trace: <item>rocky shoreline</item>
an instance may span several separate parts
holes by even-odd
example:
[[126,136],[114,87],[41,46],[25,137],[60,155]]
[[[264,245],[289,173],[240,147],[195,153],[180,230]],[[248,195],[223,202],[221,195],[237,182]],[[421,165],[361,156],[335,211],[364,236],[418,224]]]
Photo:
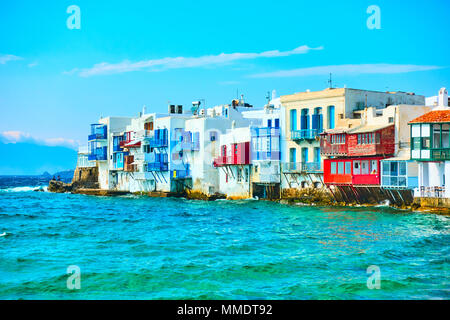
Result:
[[[56,193],[67,193],[82,194],[98,196],[117,196],[129,194],[142,195],[153,197],[181,197],[192,200],[215,201],[213,200],[223,199],[238,200],[222,194],[216,194],[210,195],[197,191],[188,189],[183,192],[178,193],[172,192],[138,192],[132,193],[127,191],[115,190],[105,190],[99,188],[97,168],[76,168],[73,178],[71,183],[65,183],[61,181],[51,180],[48,186],[48,191]],[[346,201],[342,201],[337,193],[333,193],[330,189],[320,188],[297,189],[296,188],[282,190],[280,198],[268,200],[282,203],[283,204],[296,205],[301,204],[311,206],[344,207],[370,207],[381,206],[375,201],[368,202]],[[420,199],[416,199],[409,204],[404,203],[397,205],[393,203],[386,203],[389,207],[406,211],[420,211],[448,215],[450,214],[450,209],[436,206],[432,201],[421,203]]]

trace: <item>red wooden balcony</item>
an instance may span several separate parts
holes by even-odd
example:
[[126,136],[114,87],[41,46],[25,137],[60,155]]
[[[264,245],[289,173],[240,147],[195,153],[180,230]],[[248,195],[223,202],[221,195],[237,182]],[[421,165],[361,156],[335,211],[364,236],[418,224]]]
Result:
[[221,147],[221,154],[218,158],[214,159],[214,166],[237,165],[250,165],[250,142],[245,142],[241,143],[231,144],[231,156],[226,154],[227,149],[225,145]]

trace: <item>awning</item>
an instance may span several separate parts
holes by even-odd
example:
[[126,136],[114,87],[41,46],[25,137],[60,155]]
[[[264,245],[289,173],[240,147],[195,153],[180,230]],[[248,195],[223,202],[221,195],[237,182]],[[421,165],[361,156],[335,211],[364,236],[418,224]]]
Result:
[[124,147],[140,147],[141,143],[141,140],[139,139],[135,139],[124,145]]

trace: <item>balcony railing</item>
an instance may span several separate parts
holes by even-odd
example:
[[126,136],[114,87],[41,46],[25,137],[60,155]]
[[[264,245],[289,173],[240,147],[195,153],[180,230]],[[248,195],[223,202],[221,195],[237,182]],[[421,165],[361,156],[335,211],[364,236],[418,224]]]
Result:
[[149,144],[151,148],[161,148],[166,147],[168,146],[168,142],[167,138],[159,138],[153,137],[149,139]]
[[107,139],[107,126],[102,124],[92,124],[91,127],[91,133],[88,137],[88,141],[104,139]]
[[174,178],[179,178],[181,179],[190,177],[190,169],[189,164],[186,164],[185,168],[180,170],[172,170],[171,173],[171,177]]
[[168,163],[166,162],[149,162],[151,163],[147,163],[147,171],[168,171]]
[[285,163],[282,163],[282,168],[283,172],[292,173],[318,173],[322,172],[320,162],[289,162]]
[[433,160],[450,160],[450,149],[431,149],[431,156]]
[[445,198],[445,187],[440,187],[436,186],[432,187],[425,187],[423,186],[418,189],[420,198],[421,197],[441,198]]
[[291,131],[291,140],[314,140],[319,134],[319,130],[315,129],[304,129],[300,130],[297,130]]
[[107,147],[105,146],[106,147],[101,147],[93,149],[92,149],[88,155],[88,159],[89,161],[93,161],[97,160],[98,161],[102,161],[107,160]]

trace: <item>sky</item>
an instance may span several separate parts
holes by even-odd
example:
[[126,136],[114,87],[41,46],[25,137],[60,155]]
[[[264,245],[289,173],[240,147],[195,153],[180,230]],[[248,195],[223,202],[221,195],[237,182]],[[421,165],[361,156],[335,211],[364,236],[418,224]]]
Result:
[[[229,102],[242,93],[248,103],[262,107],[268,91],[276,90],[279,96],[307,90],[322,90],[328,86],[328,78],[331,71],[334,86],[383,91],[405,91],[428,96],[436,95],[440,87],[450,87],[449,0],[408,1],[397,0],[287,1],[94,1],[90,0],[52,1],[17,1],[0,2],[0,138],[7,142],[33,141],[45,145],[60,145],[74,148],[88,143],[89,125],[102,116],[136,116],[145,104],[148,112],[166,112],[168,103],[190,106],[193,100],[205,99],[208,107]],[[67,20],[72,23],[72,11],[66,11],[73,4],[80,9],[80,29],[68,29]],[[380,10],[379,29],[369,29],[366,21],[372,22],[373,11],[366,12],[375,4]]]

